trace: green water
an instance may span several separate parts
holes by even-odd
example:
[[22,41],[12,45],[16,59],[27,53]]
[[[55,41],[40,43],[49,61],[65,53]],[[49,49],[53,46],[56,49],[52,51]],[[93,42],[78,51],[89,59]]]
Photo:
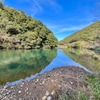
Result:
[[57,50],[9,50],[7,51],[3,50],[5,51],[0,51],[0,84],[5,84],[6,82],[10,82],[18,80],[22,78],[24,79],[25,78],[31,75],[38,73],[49,64],[50,64],[51,61],[55,58],[57,54]]
[[100,54],[94,52],[94,51],[83,49],[63,49],[63,52],[72,59],[76,62],[80,64],[86,68],[93,72],[97,72],[100,71]]
[[95,72],[96,71],[100,71],[100,55],[97,53],[85,50],[79,49],[55,49],[51,50],[49,49],[47,50],[0,50],[0,84],[6,84],[8,82],[12,82],[9,84],[14,84],[19,83],[17,82],[21,80],[20,79],[30,80],[31,79],[35,77],[33,76],[37,73],[41,73],[40,74],[45,72],[48,71],[53,70],[51,69],[63,66],[78,66],[84,69],[85,70],[90,72],[91,71]]

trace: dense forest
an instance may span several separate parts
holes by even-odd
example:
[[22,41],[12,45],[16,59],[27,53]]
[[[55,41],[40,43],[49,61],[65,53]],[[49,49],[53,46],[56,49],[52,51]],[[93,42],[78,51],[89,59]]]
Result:
[[0,49],[30,49],[47,48],[54,48],[56,47],[58,42],[56,37],[54,35],[46,26],[42,24],[43,23],[35,19],[30,16],[28,16],[22,11],[16,10],[7,6],[4,6],[0,1]]
[[98,52],[100,51],[100,21],[98,21],[85,28],[81,30],[80,30],[72,35],[68,37],[67,37],[59,42],[59,45],[65,45],[69,47],[76,48],[84,48],[88,49],[95,50]]

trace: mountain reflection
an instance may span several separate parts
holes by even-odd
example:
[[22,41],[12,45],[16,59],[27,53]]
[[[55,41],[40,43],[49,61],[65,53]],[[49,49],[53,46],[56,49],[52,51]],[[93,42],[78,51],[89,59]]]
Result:
[[49,65],[52,60],[57,56],[57,50],[55,49],[53,50],[12,50],[4,51],[0,51],[0,84],[5,84],[6,82],[10,82],[21,79],[21,78],[25,78],[31,75],[38,73],[44,68],[48,65]]
[[76,62],[80,64],[90,70],[94,72],[99,71],[100,71],[100,55],[99,55],[94,52],[90,50],[80,49],[63,49],[63,52],[68,56],[74,60]]

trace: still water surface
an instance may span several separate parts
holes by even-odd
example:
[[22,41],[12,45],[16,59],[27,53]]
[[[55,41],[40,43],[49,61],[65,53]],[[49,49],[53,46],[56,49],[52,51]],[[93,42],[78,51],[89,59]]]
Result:
[[[75,59],[71,58],[70,59],[71,52],[67,51],[69,50],[63,49],[56,49],[52,50],[48,49],[49,50],[1,50],[0,53],[0,84],[12,84],[12,85],[17,83],[22,81],[20,80],[22,79],[29,80],[35,77],[37,74],[38,73],[42,74],[43,73],[47,71],[49,71],[53,69],[54,68],[64,66],[78,66],[85,69],[86,71],[90,71],[89,68],[83,67],[80,62],[76,62]],[[74,56],[75,57],[78,55]]]

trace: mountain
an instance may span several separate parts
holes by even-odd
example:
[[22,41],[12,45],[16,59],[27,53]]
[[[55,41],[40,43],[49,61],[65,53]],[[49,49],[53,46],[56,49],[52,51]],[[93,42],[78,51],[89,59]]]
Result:
[[96,52],[98,50],[100,50],[100,21],[98,21],[85,28],[79,31],[68,37],[67,37],[59,42],[59,45],[64,45],[68,47],[77,48],[84,48],[94,50],[95,48]]
[[31,49],[36,48],[34,49],[43,48],[54,48],[56,47],[58,42],[56,37],[54,35],[46,26],[42,24],[43,23],[31,17],[26,15],[25,12],[17,10],[14,9],[9,7],[5,6],[0,2],[0,49]]

